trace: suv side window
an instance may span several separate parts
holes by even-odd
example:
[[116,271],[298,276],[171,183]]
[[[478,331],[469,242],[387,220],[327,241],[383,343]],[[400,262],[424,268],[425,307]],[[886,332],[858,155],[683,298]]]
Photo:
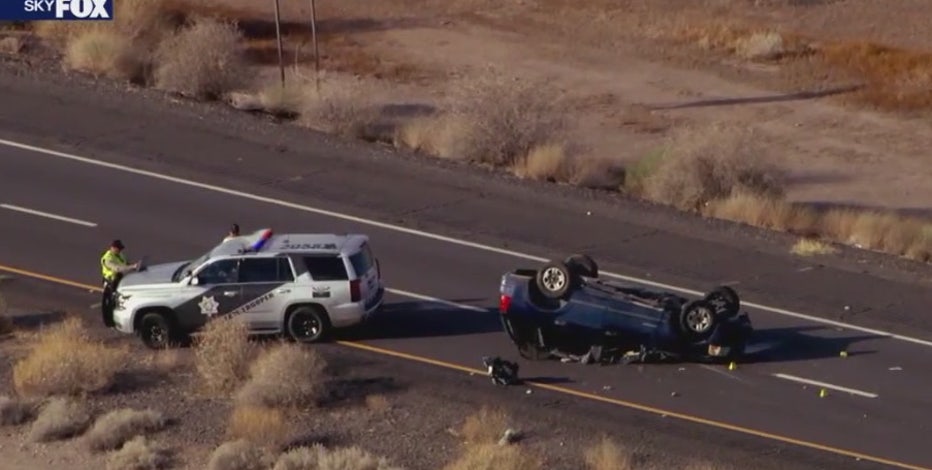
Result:
[[223,259],[211,263],[201,270],[197,275],[199,285],[230,284],[237,282],[240,259]]
[[324,256],[307,256],[303,257],[306,268],[314,281],[344,281],[349,279],[343,259],[340,256],[326,255]]
[[245,283],[289,282],[294,280],[292,271],[287,258],[279,256],[268,258],[247,258],[242,260],[239,271],[239,283]]

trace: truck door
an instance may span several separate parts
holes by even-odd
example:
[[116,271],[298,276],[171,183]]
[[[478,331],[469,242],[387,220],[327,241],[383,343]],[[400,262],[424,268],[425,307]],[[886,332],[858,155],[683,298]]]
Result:
[[196,287],[201,292],[174,308],[180,324],[185,329],[193,329],[204,325],[211,318],[229,313],[242,304],[242,292],[237,282],[239,265],[239,259],[232,258],[217,260],[206,265],[195,273]]

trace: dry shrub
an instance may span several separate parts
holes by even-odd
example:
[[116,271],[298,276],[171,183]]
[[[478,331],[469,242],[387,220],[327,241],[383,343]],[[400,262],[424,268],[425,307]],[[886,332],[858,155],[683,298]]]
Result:
[[117,449],[130,439],[136,436],[158,431],[166,427],[167,421],[161,413],[150,409],[142,410],[126,409],[115,410],[104,415],[97,420],[85,436],[86,441],[90,449],[94,451],[101,451]]
[[223,443],[215,449],[210,458],[207,466],[207,470],[267,470],[275,460],[264,449],[244,439],[239,440]]
[[228,429],[229,436],[235,439],[245,439],[251,442],[275,448],[287,442],[292,432],[291,426],[287,423],[285,414],[280,410],[273,408],[257,406],[244,406],[235,408],[231,416]]
[[0,54],[17,55],[24,50],[24,43],[18,37],[8,37],[0,38]]
[[383,412],[392,408],[392,403],[383,395],[378,394],[374,395],[367,395],[365,400],[366,406],[370,411],[379,412]]
[[509,416],[502,410],[489,408],[484,405],[478,412],[467,417],[461,428],[460,432],[467,444],[477,444],[477,445],[497,443],[508,427]]
[[633,463],[630,455],[616,444],[614,441],[607,437],[603,437],[600,442],[585,450],[584,455],[584,459],[587,465],[590,470],[625,470],[633,467]]
[[324,390],[326,361],[313,349],[297,343],[276,345],[262,353],[250,367],[250,378],[238,392],[235,397],[237,403],[241,404],[270,407],[297,407],[314,405]]
[[502,446],[494,444],[482,444],[469,447],[461,454],[460,458],[444,467],[444,470],[538,470],[544,468],[543,461],[538,457],[527,452],[518,446]]
[[846,70],[866,80],[868,86],[859,92],[858,96],[867,102],[887,109],[918,109],[932,106],[932,53],[921,51],[910,51],[864,42],[833,42],[819,49],[820,58],[828,65]]
[[[51,41],[61,46],[67,46],[70,41],[91,32],[97,32],[106,31],[115,33],[128,43],[144,46],[152,46],[173,26],[173,20],[170,13],[166,8],[163,0],[114,0],[114,21],[41,21],[33,23],[35,33],[41,38]],[[146,51],[146,47],[139,49]]]
[[157,87],[189,96],[204,99],[218,99],[228,92],[248,85],[249,69],[241,48],[242,33],[235,24],[211,18],[197,18],[183,28],[161,42],[155,52],[155,62],[154,79]]
[[814,236],[819,235],[821,231],[819,218],[817,212],[807,206],[797,205],[775,197],[762,196],[741,191],[735,193],[727,198],[710,202],[701,212],[705,215],[726,220],[743,223],[772,230],[785,231],[806,236]]
[[825,234],[841,242],[866,249],[881,251],[925,261],[932,246],[932,237],[929,230],[930,223],[924,220],[876,211],[860,211],[849,209],[835,209],[826,212],[822,218],[821,225]]
[[281,455],[272,470],[303,470],[307,469],[330,470],[402,470],[390,463],[388,459],[375,456],[358,447],[327,449],[319,444],[312,447],[303,447],[294,449]]
[[736,41],[735,46],[736,53],[740,56],[746,59],[757,60],[770,60],[778,58],[785,52],[783,36],[775,32],[756,32],[748,36],[742,37]]
[[809,238],[803,238],[796,242],[791,249],[791,253],[801,256],[808,256],[829,254],[833,254],[837,252],[836,248],[820,240]]
[[63,322],[40,331],[28,355],[14,366],[13,373],[14,385],[19,393],[27,396],[74,395],[79,393],[100,391],[112,385],[116,374],[123,369],[128,353],[126,349],[106,345],[102,342],[91,339],[89,332],[77,317],[70,317]]
[[28,403],[5,396],[0,396],[0,426],[15,426],[23,424],[33,418],[35,409],[33,405]]
[[182,368],[186,365],[182,351],[178,349],[165,349],[150,353],[146,358],[144,364],[145,367],[157,372],[164,373],[174,372]]
[[432,156],[444,158],[453,158],[458,157],[452,153],[457,137],[466,126],[453,116],[442,114],[438,116],[417,117],[404,122],[395,128],[394,146],[398,148],[406,148]]
[[33,442],[46,442],[71,438],[83,432],[91,421],[91,413],[83,402],[67,398],[57,397],[50,400],[41,410],[38,417],[31,427],[29,437]]
[[581,149],[575,148],[564,143],[549,143],[534,147],[526,157],[518,160],[512,170],[517,177],[543,181],[566,183],[589,188],[617,189],[623,180],[623,176],[618,167],[608,160],[598,158],[583,154]]
[[444,152],[449,155],[455,155],[468,161],[503,168],[512,168],[520,159],[524,159],[534,147],[552,142],[565,141],[563,133],[566,129],[566,123],[557,103],[557,93],[538,83],[517,80],[491,73],[477,80],[464,80],[452,91],[449,111],[451,122],[458,124],[458,132],[451,142],[452,148]]
[[103,76],[115,79],[136,79],[141,75],[143,65],[139,60],[139,51],[126,39],[117,32],[108,30],[91,30],[76,37],[68,44],[64,58],[64,65],[71,69],[87,72],[97,76]]
[[350,75],[331,74],[321,78],[319,91],[314,87],[307,86],[308,97],[304,101],[302,114],[306,124],[315,129],[348,137],[357,138],[366,137],[371,126],[379,120],[380,110],[373,96],[376,85],[368,80]]
[[298,115],[306,108],[307,92],[305,88],[299,85],[285,85],[284,87],[279,83],[264,86],[258,93],[258,102],[262,109],[271,114],[276,115]]
[[167,448],[149,441],[144,436],[140,435],[128,441],[117,451],[112,453],[109,458],[107,464],[107,470],[157,470],[168,468],[171,462],[171,457]]
[[247,325],[236,317],[221,317],[208,322],[194,342],[196,369],[207,391],[211,393],[230,393],[247,378],[249,370],[249,362],[253,356],[255,348],[253,343],[249,341]]
[[742,192],[772,198],[782,197],[784,193],[783,173],[778,167],[766,161],[760,150],[755,144],[755,137],[752,132],[721,126],[712,126],[704,129],[686,128],[674,133],[669,145],[653,172],[643,179],[644,196],[654,201],[671,205],[684,210],[699,210],[709,202],[726,198],[737,192]]

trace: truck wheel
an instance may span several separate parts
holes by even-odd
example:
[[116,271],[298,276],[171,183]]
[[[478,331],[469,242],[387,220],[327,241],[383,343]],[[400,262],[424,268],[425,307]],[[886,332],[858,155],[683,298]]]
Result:
[[313,343],[319,341],[329,333],[330,327],[329,320],[326,315],[318,309],[310,307],[299,307],[292,312],[288,317],[286,324],[286,330],[289,337],[297,342],[306,343]]
[[598,266],[594,260],[590,256],[583,254],[574,254],[564,260],[564,263],[572,270],[582,277],[594,278],[598,278]]
[[161,312],[148,312],[143,315],[139,322],[137,329],[137,333],[145,345],[151,349],[166,349],[176,342],[180,336],[178,330],[173,321]]
[[725,319],[729,319],[737,315],[740,311],[740,299],[737,293],[731,288],[727,286],[718,286],[705,295],[704,300],[710,303],[715,307],[717,315],[721,318]]
[[536,282],[539,289],[544,296],[551,299],[564,299],[575,285],[575,274],[565,263],[559,262],[552,262],[547,264],[538,271],[536,277]]
[[684,334],[692,341],[699,341],[704,340],[711,336],[718,320],[715,307],[705,300],[695,300],[686,304],[681,311],[679,320],[680,326]]

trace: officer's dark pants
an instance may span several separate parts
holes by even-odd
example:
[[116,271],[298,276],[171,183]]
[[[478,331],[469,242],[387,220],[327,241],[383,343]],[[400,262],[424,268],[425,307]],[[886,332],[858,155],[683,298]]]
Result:
[[114,327],[115,323],[113,319],[114,301],[114,297],[113,295],[122,277],[122,274],[117,274],[111,282],[111,280],[103,279],[103,283],[104,285],[101,302],[101,307],[102,319],[105,326],[109,328]]

